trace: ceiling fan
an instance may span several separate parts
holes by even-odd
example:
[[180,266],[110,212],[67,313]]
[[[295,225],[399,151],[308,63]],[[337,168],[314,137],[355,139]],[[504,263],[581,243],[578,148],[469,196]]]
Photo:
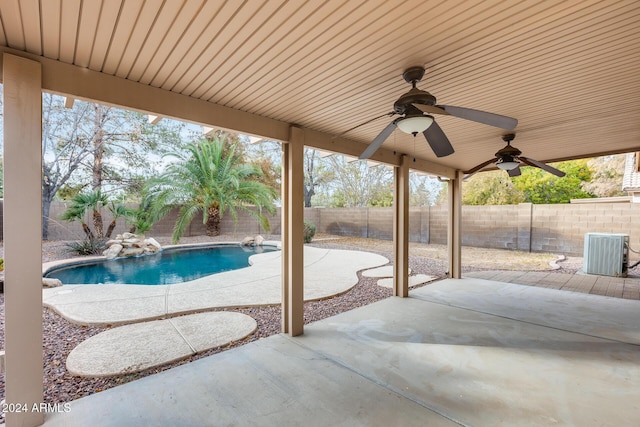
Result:
[[436,98],[428,92],[418,89],[415,85],[424,77],[425,69],[420,66],[407,68],[403,74],[404,80],[412,85],[412,88],[395,102],[393,111],[365,122],[343,133],[343,134],[363,125],[385,116],[401,115],[384,128],[361,154],[359,159],[367,159],[378,149],[397,127],[403,132],[411,134],[415,137],[418,133],[422,133],[437,157],[442,157],[452,154],[454,150],[450,142],[432,115],[438,114],[443,115],[449,115],[513,131],[517,125],[517,119],[492,113],[467,108],[444,105],[436,105]]
[[499,168],[507,171],[510,177],[521,176],[520,164],[537,167],[555,175],[559,177],[565,176],[565,173],[544,163],[527,157],[521,156],[521,151],[511,145],[511,141],[515,138],[515,134],[511,133],[502,136],[503,141],[505,141],[507,145],[495,153],[495,158],[486,161],[465,172],[465,179],[473,174],[490,165],[494,164]]

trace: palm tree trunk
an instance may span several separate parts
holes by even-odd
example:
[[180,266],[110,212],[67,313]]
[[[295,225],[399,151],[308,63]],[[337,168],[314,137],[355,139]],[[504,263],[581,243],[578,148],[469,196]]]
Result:
[[220,235],[220,213],[218,208],[211,205],[208,209],[208,219],[206,223],[206,230],[207,236],[216,236]]
[[93,223],[97,238],[101,239],[104,237],[103,230],[103,222],[101,214],[97,209],[93,209]]
[[84,232],[87,237],[87,239],[92,240],[94,239],[94,236],[91,230],[86,223],[82,222],[81,224]]
[[113,232],[116,226],[116,220],[114,219],[109,225],[106,233],[105,236],[107,239],[111,238]]

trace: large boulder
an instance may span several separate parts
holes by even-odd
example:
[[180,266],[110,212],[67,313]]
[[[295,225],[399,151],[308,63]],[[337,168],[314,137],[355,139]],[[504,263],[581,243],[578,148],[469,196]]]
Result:
[[103,250],[103,255],[108,259],[113,259],[119,256],[120,252],[122,251],[124,247],[120,244],[118,243],[114,243],[109,246],[104,252]]
[[142,242],[146,245],[145,246],[149,247],[150,246],[156,248],[156,251],[158,251],[162,250],[162,248],[160,244],[153,238],[147,238]]
[[102,254],[108,259],[112,259],[122,257],[139,256],[145,254],[151,254],[162,250],[161,246],[154,238],[147,238],[142,240],[134,234],[130,233],[124,233],[116,236],[116,238],[106,242],[107,249]]
[[62,286],[62,282],[58,279],[54,278],[42,278],[42,283],[43,287],[50,288],[58,287]]

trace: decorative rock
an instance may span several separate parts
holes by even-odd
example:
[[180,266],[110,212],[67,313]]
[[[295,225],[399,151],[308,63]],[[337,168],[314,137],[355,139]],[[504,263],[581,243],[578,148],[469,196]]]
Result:
[[256,235],[254,238],[247,236],[239,243],[243,246],[262,246],[263,242],[265,241],[264,237],[260,235]]
[[[365,277],[382,278],[389,277],[393,277],[393,264],[384,266],[368,270],[362,272],[362,276]],[[409,269],[407,274],[411,274],[411,269]]]
[[153,252],[159,251],[162,249],[161,245],[153,238],[147,238],[143,241],[147,247],[151,246],[156,248],[156,251]]
[[124,248],[119,255],[125,257],[137,256],[141,255],[145,252],[143,248],[138,248],[132,247],[130,248]]
[[109,240],[106,244],[107,248],[102,254],[108,259],[113,259],[118,257],[137,256],[154,253],[162,250],[161,246],[154,238],[149,238],[142,240],[132,233],[124,233],[120,235],[117,235],[115,239]]
[[113,259],[117,257],[123,249],[122,245],[118,243],[114,243],[116,244],[112,244],[109,248],[104,251],[103,250],[103,255],[108,259]]
[[50,288],[58,287],[62,286],[62,282],[58,279],[52,278],[44,278],[43,277],[42,282],[43,287]]

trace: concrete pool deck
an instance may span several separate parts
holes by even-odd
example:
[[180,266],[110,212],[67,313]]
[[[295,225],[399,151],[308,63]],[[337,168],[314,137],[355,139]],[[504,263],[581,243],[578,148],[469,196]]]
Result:
[[[281,304],[281,251],[252,255],[250,259],[251,267],[216,274],[180,284],[147,286],[143,285],[65,285],[61,287],[43,290],[43,303],[71,322],[86,325],[116,325],[156,319],[201,311],[214,308]],[[305,301],[319,300],[346,292],[358,282],[358,271],[388,264],[389,260],[383,256],[362,251],[327,249],[305,246],[304,255],[305,286],[304,291]],[[279,242],[268,242],[275,245]]]

